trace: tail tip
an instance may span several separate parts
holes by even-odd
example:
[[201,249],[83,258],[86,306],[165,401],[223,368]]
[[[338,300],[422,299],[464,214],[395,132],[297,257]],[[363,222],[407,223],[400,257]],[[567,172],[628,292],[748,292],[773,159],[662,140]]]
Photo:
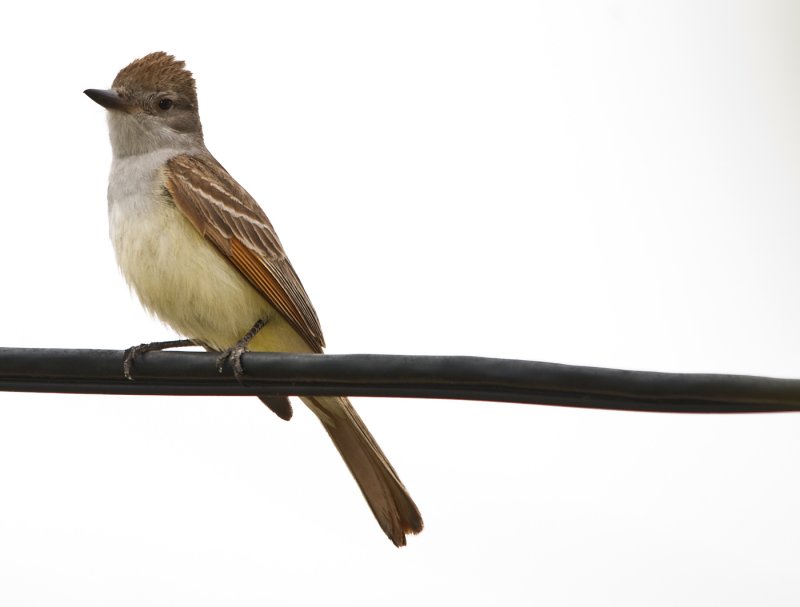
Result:
[[424,525],[423,521],[418,512],[416,515],[409,520],[405,520],[399,525],[390,530],[384,529],[387,535],[396,547],[403,547],[407,545],[407,535],[418,535],[423,529]]

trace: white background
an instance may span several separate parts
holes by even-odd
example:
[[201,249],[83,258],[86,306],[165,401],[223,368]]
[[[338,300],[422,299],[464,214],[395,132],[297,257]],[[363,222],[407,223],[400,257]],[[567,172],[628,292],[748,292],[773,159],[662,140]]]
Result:
[[[81,92],[107,86],[126,63],[156,49],[175,53],[196,75],[208,147],[269,213],[321,317],[331,352],[468,354],[640,369],[800,376],[800,291],[796,274],[800,255],[800,11],[796,2],[357,2],[215,3],[144,1],[132,3],[11,3],[0,18],[2,215],[0,236],[1,346],[116,348],[175,335],[141,310],[117,272],[107,237],[105,192],[110,153],[103,110]],[[800,415],[701,417],[587,411],[507,404],[361,399],[356,404],[420,506],[427,529],[400,551],[383,536],[318,421],[298,402],[292,423],[282,423],[255,399],[70,396],[2,393],[0,397],[0,603],[6,605],[797,605],[800,600]]]

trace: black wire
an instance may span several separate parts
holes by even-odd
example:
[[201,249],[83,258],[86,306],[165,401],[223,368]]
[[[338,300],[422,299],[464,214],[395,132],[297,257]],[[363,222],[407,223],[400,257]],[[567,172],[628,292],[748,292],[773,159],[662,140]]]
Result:
[[243,358],[247,386],[235,381],[228,367],[222,375],[216,371],[216,354],[201,352],[152,352],[135,359],[134,381],[125,380],[122,370],[123,351],[101,350],[0,348],[0,391],[172,395],[344,395],[478,400],[635,411],[699,413],[726,413],[800,411],[800,380],[731,375],[646,372],[494,358],[447,356],[346,355],[310,355],[278,353],[246,353]]

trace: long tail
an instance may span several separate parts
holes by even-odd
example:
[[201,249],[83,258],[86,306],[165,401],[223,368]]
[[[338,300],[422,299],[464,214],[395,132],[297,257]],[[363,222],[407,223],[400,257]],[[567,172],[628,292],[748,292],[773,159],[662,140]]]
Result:
[[302,399],[320,419],[358,484],[368,504],[381,527],[392,542],[397,546],[405,546],[407,533],[417,534],[423,529],[423,522],[419,511],[386,457],[347,398],[341,397],[303,397]]

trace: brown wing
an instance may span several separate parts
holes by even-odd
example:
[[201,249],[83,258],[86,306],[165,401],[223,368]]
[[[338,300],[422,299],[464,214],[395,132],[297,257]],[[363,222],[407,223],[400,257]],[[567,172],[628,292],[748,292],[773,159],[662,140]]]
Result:
[[180,155],[168,160],[165,186],[176,206],[203,236],[213,243],[290,324],[297,330],[313,350],[320,352],[325,345],[318,319],[306,292],[292,267],[274,230],[266,215],[256,202],[227,172],[212,156]]

